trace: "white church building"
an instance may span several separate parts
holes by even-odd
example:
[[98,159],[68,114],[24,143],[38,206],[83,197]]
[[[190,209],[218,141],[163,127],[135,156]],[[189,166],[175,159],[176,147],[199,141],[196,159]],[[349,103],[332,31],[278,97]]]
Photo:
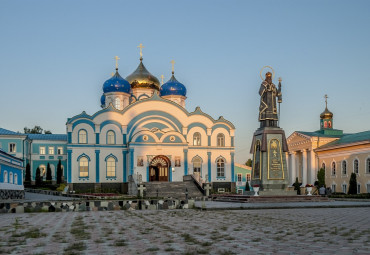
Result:
[[124,79],[119,75],[117,63],[115,74],[103,84],[103,94],[101,98],[101,110],[91,115],[84,112],[68,119],[67,124],[67,181],[71,189],[77,190],[118,189],[131,177],[140,182],[182,182],[185,175],[191,175],[201,183],[205,182],[231,184],[234,180],[234,155],[235,151],[234,142],[235,128],[233,124],[222,117],[215,119],[205,113],[198,107],[191,113],[186,108],[186,87],[175,78],[173,66],[171,79],[163,84],[145,68],[141,54],[139,65],[135,71]]

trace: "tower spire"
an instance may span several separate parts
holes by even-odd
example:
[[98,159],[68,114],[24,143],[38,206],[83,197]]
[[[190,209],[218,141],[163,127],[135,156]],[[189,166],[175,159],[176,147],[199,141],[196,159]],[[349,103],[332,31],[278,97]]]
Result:
[[326,107],[327,109],[327,103],[328,95],[326,93],[324,97],[325,99]]
[[165,84],[164,83],[164,78],[165,78],[163,74],[160,76],[161,80],[161,85]]

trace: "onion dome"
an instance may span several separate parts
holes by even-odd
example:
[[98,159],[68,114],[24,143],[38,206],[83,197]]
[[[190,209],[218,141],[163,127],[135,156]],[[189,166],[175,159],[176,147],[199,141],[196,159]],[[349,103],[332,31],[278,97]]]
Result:
[[119,92],[130,93],[130,91],[131,87],[129,82],[121,77],[118,72],[118,68],[116,68],[116,73],[109,79],[103,84],[103,89],[104,93],[115,92]]
[[139,88],[145,88],[159,90],[160,86],[160,83],[158,79],[154,76],[147,70],[142,62],[143,58],[141,56],[140,61],[140,63],[136,70],[133,73],[126,77],[126,79],[130,84],[132,89]]
[[106,99],[104,93],[101,97],[100,102],[101,100],[101,105],[104,106],[106,101]]
[[320,115],[321,120],[322,119],[332,119],[333,117],[333,113],[328,110],[326,106],[324,113],[323,111]]
[[160,91],[160,96],[177,95],[182,96],[186,96],[186,87],[181,83],[177,81],[174,75],[174,72],[172,72],[172,76],[169,81],[168,81],[161,86]]

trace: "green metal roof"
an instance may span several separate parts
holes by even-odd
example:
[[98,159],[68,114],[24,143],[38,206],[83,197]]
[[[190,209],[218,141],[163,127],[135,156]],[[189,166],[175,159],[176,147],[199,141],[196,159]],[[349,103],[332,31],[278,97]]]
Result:
[[332,129],[323,129],[325,130],[320,130],[312,132],[300,131],[296,131],[299,133],[303,134],[307,136],[316,137],[321,137],[336,138],[340,138],[345,135],[342,130]]
[[318,150],[323,149],[325,149],[338,146],[355,143],[362,142],[370,142],[370,130],[368,131],[367,131],[351,134],[346,134],[342,136],[343,137],[339,139],[324,145],[318,148]]

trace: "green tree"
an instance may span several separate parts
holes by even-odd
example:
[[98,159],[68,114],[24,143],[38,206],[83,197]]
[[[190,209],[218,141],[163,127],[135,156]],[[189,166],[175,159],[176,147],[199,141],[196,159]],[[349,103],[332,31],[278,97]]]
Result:
[[25,179],[25,183],[26,181],[29,185],[31,182],[31,172],[30,165],[31,164],[27,163],[26,168]]
[[52,174],[50,165],[48,162],[47,166],[46,179],[47,182],[51,183],[52,179]]
[[245,165],[251,167],[252,167],[252,160],[250,158],[246,161]]
[[299,183],[298,178],[297,176],[296,179],[296,180],[294,184],[293,183],[294,189],[295,190],[297,190],[297,195],[301,195],[301,187],[300,189],[301,183]]
[[[43,130],[44,129],[39,126],[36,125],[32,128],[24,127],[24,133],[27,134],[42,134]],[[52,132],[48,130],[45,130],[44,133],[47,134],[52,134]]]
[[349,185],[348,194],[357,194],[357,178],[356,173],[352,173],[350,177]]
[[37,187],[41,185],[42,181],[42,178],[40,174],[40,168],[38,167],[37,166],[35,180],[35,184]]
[[321,168],[318,172],[317,174],[318,184],[319,187],[326,186],[325,183],[325,169]]
[[250,191],[250,188],[248,180],[246,182],[246,189],[244,190],[249,191]]
[[60,158],[57,166],[57,184],[60,184],[62,181],[63,172],[62,167],[61,161]]

